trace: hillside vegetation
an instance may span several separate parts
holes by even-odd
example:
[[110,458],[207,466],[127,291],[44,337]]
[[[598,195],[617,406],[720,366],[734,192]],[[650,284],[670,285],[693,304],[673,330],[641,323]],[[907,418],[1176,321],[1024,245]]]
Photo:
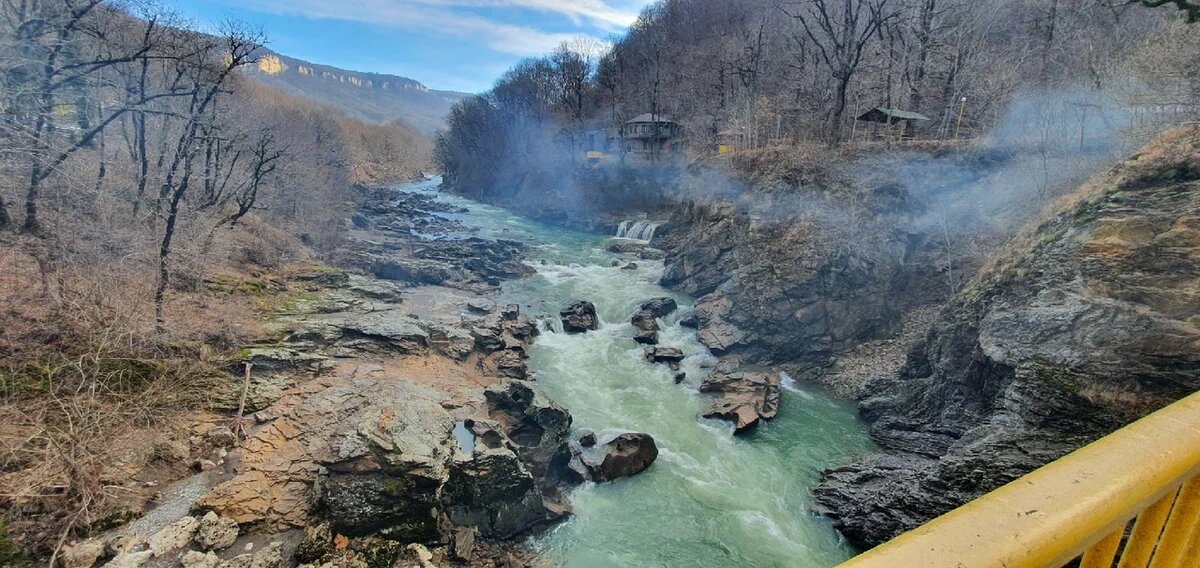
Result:
[[181,20],[166,10],[95,0],[4,3],[0,11],[0,411],[0,510],[19,545],[48,555],[68,537],[125,521],[131,494],[122,484],[150,459],[171,464],[172,448],[146,447],[155,432],[176,436],[182,414],[205,409],[211,401],[213,377],[225,377],[228,361],[247,339],[261,333],[259,312],[289,302],[280,281],[292,273],[309,273],[341,243],[356,201],[355,183],[413,179],[429,167],[431,143],[405,124],[372,124],[247,79],[245,70],[257,66],[264,35],[234,23],[211,35],[179,27]]
[[[1044,150],[1056,151],[1066,133],[1086,130],[1114,106],[1137,111],[1104,119],[1151,131],[1160,120],[1174,121],[1196,116],[1199,41],[1182,11],[1084,0],[1025,0],[1018,2],[971,2],[960,0],[870,0],[797,2],[696,0],[664,0],[647,7],[634,25],[607,50],[589,42],[570,42],[544,57],[527,59],[513,67],[486,93],[460,101],[451,112],[447,131],[438,137],[436,155],[451,189],[498,202],[511,202],[527,187],[526,201],[557,191],[564,208],[596,200],[586,195],[611,189],[586,182],[583,155],[597,129],[615,129],[643,112],[667,115],[683,125],[688,157],[716,154],[718,142],[740,150],[802,146],[813,142],[833,147],[868,145],[876,149],[897,146],[902,127],[853,120],[874,107],[904,109],[930,118],[910,124],[902,134],[922,141],[952,141],[982,137],[1018,113],[1026,115],[1022,133]],[[639,170],[672,161],[666,154],[655,164],[638,163]],[[607,163],[626,161],[612,148]]]

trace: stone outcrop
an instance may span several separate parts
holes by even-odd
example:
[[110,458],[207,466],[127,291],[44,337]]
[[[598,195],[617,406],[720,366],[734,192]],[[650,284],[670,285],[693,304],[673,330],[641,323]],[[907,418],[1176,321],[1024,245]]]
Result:
[[634,475],[646,470],[658,457],[658,450],[654,440],[649,434],[639,433],[624,433],[600,445],[585,446],[581,444],[573,448],[570,468],[585,480],[605,482]]
[[598,325],[598,318],[595,307],[591,302],[581,300],[574,302],[560,312],[562,324],[565,332],[570,333],[580,333],[597,329]]
[[887,246],[888,233],[881,230],[871,234],[884,244],[872,241],[856,248],[845,246],[827,223],[811,219],[760,219],[730,204],[686,202],[676,209],[661,245],[668,252],[661,284],[697,297],[694,318],[701,342],[718,355],[739,354],[756,364],[787,364],[799,378],[816,378],[826,371],[832,356],[868,339],[889,333],[900,317],[900,305],[891,294],[901,271],[896,256],[870,254],[871,250]]
[[360,228],[371,228],[371,238],[353,238],[345,253],[347,265],[372,274],[379,278],[413,284],[439,285],[474,291],[482,291],[496,287],[504,279],[529,275],[534,271],[520,260],[527,248],[522,242],[500,239],[485,239],[470,235],[474,230],[457,221],[438,214],[464,212],[459,208],[439,202],[431,195],[410,192],[378,191],[367,192],[357,212],[365,222]]
[[194,538],[195,544],[203,550],[222,550],[233,545],[239,535],[239,528],[236,522],[231,519],[223,518],[211,511],[201,517],[197,531]]
[[288,395],[272,413],[278,417],[246,441],[239,474],[205,494],[198,504],[236,522],[280,527],[305,526],[323,518],[336,533],[351,536],[381,535],[407,542],[445,542],[455,526],[474,526],[486,537],[507,538],[559,516],[543,500],[543,491],[554,484],[546,476],[568,459],[567,439],[571,415],[519,380],[487,389],[487,419],[469,420],[472,441],[468,448],[453,433],[458,423],[444,407],[445,394],[402,378],[362,378],[347,380],[333,377],[317,380]]
[[645,353],[646,359],[650,362],[676,364],[680,362],[685,358],[685,354],[679,348],[671,347],[647,347]]
[[819,506],[850,541],[862,547],[877,544],[1026,473],[1169,402],[1200,389],[1200,185],[1200,129],[1174,131],[1076,192],[1054,215],[1011,245],[1002,257],[947,305],[925,338],[912,349],[900,373],[868,383],[860,408],[883,452],[826,471],[814,494]]
[[656,318],[653,313],[647,310],[640,310],[631,317],[631,323],[635,329],[634,340],[639,343],[652,345],[658,343],[658,335],[659,327]]
[[701,414],[704,418],[714,418],[730,421],[735,425],[735,433],[742,433],[756,426],[763,420],[774,418],[778,414],[780,398],[780,379],[777,373],[741,367],[741,358],[734,356],[723,358],[709,375],[701,383],[699,391],[712,394],[713,398]]
[[634,340],[639,343],[652,345],[657,343],[659,327],[656,319],[664,317],[677,309],[677,303],[673,298],[662,297],[649,300],[641,304],[638,311],[631,318],[631,324],[636,328]]

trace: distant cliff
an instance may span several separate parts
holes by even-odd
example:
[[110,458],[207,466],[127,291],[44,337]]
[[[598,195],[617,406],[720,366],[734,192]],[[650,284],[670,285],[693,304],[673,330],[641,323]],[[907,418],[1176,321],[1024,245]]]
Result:
[[449,91],[432,90],[414,79],[392,75],[352,71],[308,62],[265,50],[251,74],[254,79],[289,93],[322,103],[369,122],[385,123],[398,119],[405,121],[427,135],[444,126],[446,116],[452,104],[468,94]]

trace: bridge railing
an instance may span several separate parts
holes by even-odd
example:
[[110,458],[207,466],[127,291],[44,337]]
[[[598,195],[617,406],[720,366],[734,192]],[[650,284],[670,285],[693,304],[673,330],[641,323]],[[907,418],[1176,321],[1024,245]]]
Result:
[[1081,568],[1200,568],[1200,392],[1177,402],[840,565],[844,568],[1059,568],[1079,559]]

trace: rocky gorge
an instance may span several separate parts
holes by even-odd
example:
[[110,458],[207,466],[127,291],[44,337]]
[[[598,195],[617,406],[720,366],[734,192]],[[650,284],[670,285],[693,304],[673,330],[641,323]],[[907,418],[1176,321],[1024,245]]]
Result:
[[65,547],[64,566],[160,566],[211,567],[453,565],[524,566],[532,556],[519,537],[571,514],[566,492],[582,481],[606,482],[633,475],[649,467],[657,455],[653,438],[643,433],[589,434],[588,448],[572,440],[572,415],[529,382],[528,351],[541,330],[517,305],[494,301],[500,281],[531,274],[523,242],[474,236],[475,229],[449,217],[466,209],[439,202],[426,193],[360,188],[365,195],[340,261],[350,272],[318,265],[271,284],[290,299],[266,319],[266,338],[243,349],[230,377],[214,390],[214,405],[245,417],[229,428],[211,420],[194,425],[193,449],[182,448],[179,455],[200,454],[193,466],[199,473],[174,484],[143,519],[104,535]]
[[1200,132],[1195,127],[1173,130],[1066,197],[1046,219],[1020,237],[943,309],[925,337],[912,347],[899,373],[869,382],[860,401],[860,413],[871,425],[871,435],[884,451],[826,471],[814,494],[822,511],[833,516],[841,533],[862,547],[878,544],[1200,388],[1200,278]]

